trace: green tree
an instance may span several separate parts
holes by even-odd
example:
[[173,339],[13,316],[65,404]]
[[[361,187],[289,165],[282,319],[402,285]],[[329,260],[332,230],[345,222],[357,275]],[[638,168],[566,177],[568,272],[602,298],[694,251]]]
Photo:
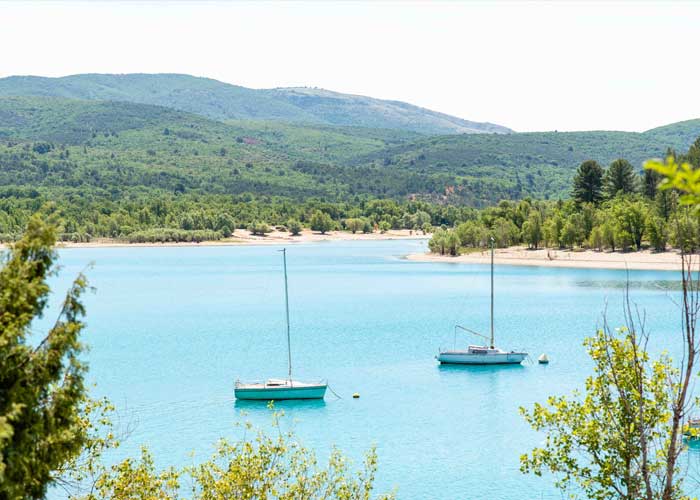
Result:
[[645,169],[643,179],[643,194],[648,198],[653,200],[656,196],[658,191],[658,186],[661,181],[662,177],[658,172],[649,169]]
[[698,137],[693,143],[689,149],[686,155],[683,156],[683,162],[686,162],[692,165],[696,168],[700,168],[700,137]]
[[254,221],[248,226],[248,230],[250,231],[252,235],[263,236],[271,232],[271,228],[267,223],[259,221]]
[[530,248],[537,249],[543,237],[542,220],[540,212],[537,210],[531,210],[527,219],[523,224],[523,238]]
[[598,251],[602,251],[605,245],[603,235],[603,229],[599,226],[595,226],[591,231],[589,238],[589,247]]
[[677,430],[672,421],[672,406],[677,400],[677,372],[667,355],[652,361],[643,349],[646,337],[637,333],[633,328],[622,328],[619,333],[612,332],[606,327],[584,343],[594,364],[593,375],[587,379],[584,393],[575,392],[571,398],[562,396],[550,397],[546,405],[535,404],[533,411],[521,410],[529,424],[537,431],[544,431],[547,435],[544,446],[521,457],[521,471],[541,475],[546,469],[556,475],[558,487],[567,492],[575,485],[587,498],[593,500],[606,500],[614,498],[623,500],[656,499],[679,499],[683,497],[676,481],[672,486],[672,495],[664,496],[666,475],[671,451],[668,440],[677,438]]
[[658,190],[655,196],[654,205],[657,212],[663,219],[668,221],[678,208],[678,192],[674,190]]
[[495,239],[495,246],[502,248],[517,244],[520,240],[520,231],[514,222],[503,217],[499,217],[494,220],[489,234]]
[[560,214],[557,212],[545,221],[544,226],[544,238],[547,245],[552,247],[561,248],[563,244],[561,240],[561,235],[564,225],[564,221]]
[[[588,339],[585,344],[594,363],[594,374],[587,380],[584,394],[575,393],[573,398],[551,397],[546,405],[536,404],[532,411],[520,410],[535,430],[547,432],[544,446],[521,458],[521,470],[541,475],[545,470],[557,475],[557,485],[565,491],[575,484],[588,499],[599,500],[618,498],[624,500],[679,500],[688,498],[683,492],[683,474],[677,462],[684,448],[680,438],[683,423],[692,407],[691,392],[700,348],[696,334],[700,293],[696,272],[697,262],[684,250],[681,256],[681,317],[682,361],[676,366],[665,353],[653,361],[645,350],[649,338],[644,329],[644,316],[630,305],[629,294],[625,293],[624,312],[627,326],[612,332],[606,321],[595,337]],[[684,194],[684,202],[699,208],[700,178],[689,168],[678,166],[672,157],[665,162],[650,162],[645,166],[664,175],[663,187],[680,189]]]
[[[73,500],[178,500],[186,498],[193,500],[239,499],[244,500],[272,499],[283,500],[372,500],[391,500],[395,496],[391,494],[373,495],[377,464],[377,456],[374,448],[367,453],[362,467],[356,471],[352,470],[350,461],[337,449],[332,450],[326,466],[319,466],[315,453],[301,445],[293,434],[283,432],[275,422],[274,438],[260,431],[254,438],[232,443],[225,440],[219,442],[212,457],[199,464],[178,469],[172,468],[158,470],[152,454],[144,448],[138,460],[128,458],[108,468],[101,467],[92,491]],[[186,478],[189,492],[182,491],[182,484]]]
[[580,206],[580,212],[584,239],[588,238],[593,228],[596,224],[598,220],[598,211],[594,205],[590,203],[585,203]]
[[666,250],[668,238],[665,221],[657,216],[650,216],[647,218],[646,229],[650,243],[656,252],[662,252]]
[[620,206],[616,207],[620,230],[629,235],[637,250],[641,250],[642,239],[646,228],[647,210],[643,202],[639,201],[634,202],[626,201]]
[[220,213],[216,215],[214,226],[211,228],[217,231],[221,231],[225,237],[229,237],[235,229],[236,224],[233,218],[230,214],[224,213]]
[[695,253],[700,246],[700,229],[697,218],[692,215],[688,210],[683,210],[668,224],[671,226],[670,235],[670,240],[673,246],[686,253]]
[[364,223],[362,219],[356,218],[350,218],[345,221],[346,228],[354,234],[363,229]]
[[414,228],[422,228],[426,224],[431,224],[431,217],[429,213],[423,210],[418,210],[413,217]]
[[[652,160],[645,163],[645,169],[655,171],[664,177],[659,187],[662,190],[676,190],[682,193],[679,199],[680,203],[684,205],[693,205],[696,209],[700,204],[700,183],[697,178],[697,171],[693,165],[687,162],[681,163],[677,163],[674,157],[669,156],[665,163],[658,160]],[[700,148],[700,137],[696,142]]]
[[483,226],[483,225],[476,221],[468,221],[458,225],[455,231],[460,240],[461,246],[466,247],[477,248],[485,246],[488,236],[488,232]]
[[566,247],[573,248],[576,244],[581,238],[582,231],[571,218],[565,222],[561,233],[560,240],[562,245]]
[[613,198],[619,194],[631,194],[637,191],[637,176],[631,164],[627,160],[619,159],[612,162],[606,172],[603,181],[607,198]]
[[55,273],[54,265],[57,255],[53,247],[57,237],[54,229],[35,216],[30,219],[23,237],[11,246],[0,272],[0,389],[0,499],[40,499],[45,497],[47,487],[55,478],[55,473],[80,454],[86,440],[79,407],[85,398],[84,375],[87,367],[78,359],[83,347],[79,340],[84,312],[80,299],[88,284],[81,274],[73,283],[63,302],[58,320],[38,343],[29,340],[31,322],[45,311],[49,296],[48,278]]
[[[434,231],[433,235],[428,242],[428,247],[431,252],[443,255],[452,254],[455,246],[459,247],[459,236],[453,231],[447,231],[449,230],[439,228]],[[451,236],[454,235],[454,238]]]
[[604,246],[611,249],[611,251],[615,252],[617,244],[616,229],[614,224],[608,221],[606,221],[601,227],[602,238]]
[[327,213],[320,210],[316,210],[313,214],[310,220],[310,225],[312,230],[319,231],[322,235],[334,228],[334,223],[331,217]]
[[578,167],[574,180],[573,197],[579,203],[592,203],[596,204],[602,200],[603,169],[595,160],[587,160]]
[[291,235],[294,236],[298,236],[301,232],[303,228],[301,224],[298,220],[294,219],[290,219],[287,225]]

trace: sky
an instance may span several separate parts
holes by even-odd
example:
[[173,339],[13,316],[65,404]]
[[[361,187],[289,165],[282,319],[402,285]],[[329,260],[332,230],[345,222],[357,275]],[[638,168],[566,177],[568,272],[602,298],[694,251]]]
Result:
[[174,72],[214,78],[229,83],[255,88],[306,86],[403,101],[470,120],[497,123],[520,131],[601,129],[639,131],[682,120],[700,118],[700,44],[697,33],[700,22],[700,2],[389,2],[58,2],[0,2],[0,77],[15,75],[61,76],[80,73]]

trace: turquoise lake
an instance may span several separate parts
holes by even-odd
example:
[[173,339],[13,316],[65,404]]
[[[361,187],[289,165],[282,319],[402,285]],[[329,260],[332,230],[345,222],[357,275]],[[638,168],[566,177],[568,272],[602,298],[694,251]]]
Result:
[[[282,423],[323,458],[334,444],[359,463],[365,450],[376,444],[379,457],[378,492],[396,488],[399,499],[561,499],[551,480],[519,473],[519,456],[540,443],[543,437],[530,430],[517,409],[579,387],[592,368],[581,342],[599,326],[605,303],[612,324],[621,322],[623,271],[496,266],[496,344],[505,349],[526,348],[534,359],[545,351],[552,362],[547,366],[529,364],[513,367],[440,367],[434,358],[439,347],[453,346],[455,322],[486,333],[489,319],[489,266],[409,262],[401,256],[425,251],[425,241],[393,240],[288,245],[288,260],[294,378],[314,380],[324,377],[341,399],[329,392],[324,402],[282,402],[276,406],[287,414]],[[160,465],[192,463],[191,452],[205,458],[219,437],[238,438],[241,432],[234,423],[248,421],[262,427],[270,426],[270,413],[265,404],[237,404],[232,396],[235,378],[252,380],[286,375],[283,279],[279,246],[149,247],[65,249],[60,252],[61,275],[51,283],[56,292],[63,292],[71,279],[91,261],[95,265],[86,271],[96,292],[86,296],[88,326],[83,337],[91,349],[87,356],[95,395],[106,395],[118,406],[121,423],[134,429],[115,458],[138,454],[141,445],[150,446]],[[651,350],[677,352],[680,315],[668,290],[678,273],[630,271],[633,300],[651,312],[646,325],[652,335]],[[35,326],[38,331],[55,317],[53,311]],[[477,340],[459,333],[458,346]]]

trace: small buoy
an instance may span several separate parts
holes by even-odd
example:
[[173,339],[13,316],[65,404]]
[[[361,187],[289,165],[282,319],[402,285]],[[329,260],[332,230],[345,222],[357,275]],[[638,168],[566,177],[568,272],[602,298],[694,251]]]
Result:
[[355,393],[351,396],[355,399],[358,399],[360,396],[360,394],[356,392],[357,393]]
[[540,355],[538,359],[538,363],[543,364],[547,364],[549,363],[549,359],[547,355],[544,353]]

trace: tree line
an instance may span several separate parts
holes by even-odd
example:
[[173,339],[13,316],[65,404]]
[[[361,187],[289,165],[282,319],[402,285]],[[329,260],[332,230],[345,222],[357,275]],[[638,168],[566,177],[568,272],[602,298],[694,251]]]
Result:
[[[443,226],[435,231],[429,243],[432,252],[457,256],[464,248],[486,248],[493,237],[496,247],[526,245],[530,248],[587,248],[599,251],[624,251],[650,248],[658,252],[666,251],[670,247],[692,252],[700,248],[700,217],[679,202],[679,190],[662,190],[658,188],[661,178],[657,171],[649,170],[638,173],[626,159],[616,159],[606,169],[594,160],[584,161],[578,168],[572,184],[570,199],[554,201],[533,200],[529,198],[518,201],[501,201],[498,205],[470,213],[467,219],[459,221],[450,228]],[[684,155],[671,150],[667,151],[667,157],[679,162],[686,162],[696,168],[700,165],[700,137]]]
[[258,196],[249,194],[231,196],[160,193],[114,199],[59,192],[51,197],[31,193],[28,189],[0,189],[0,241],[15,241],[21,234],[22,229],[34,213],[55,216],[59,221],[59,239],[64,241],[85,242],[97,238],[109,238],[132,242],[187,241],[215,240],[230,237],[236,229],[246,229],[256,234],[265,234],[275,229],[297,234],[304,228],[322,232],[337,230],[366,233],[394,229],[409,229],[430,232],[435,224],[451,224],[466,217],[471,208],[435,204],[423,201],[359,198],[345,202],[330,202],[312,198],[304,201],[296,201],[281,197]]

